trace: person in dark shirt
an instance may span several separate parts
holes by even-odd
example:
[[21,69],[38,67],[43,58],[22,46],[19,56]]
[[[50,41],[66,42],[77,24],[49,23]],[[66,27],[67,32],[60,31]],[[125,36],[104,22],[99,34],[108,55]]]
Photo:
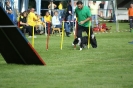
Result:
[[0,0],[0,4],[2,7],[2,0]]
[[66,19],[64,20],[68,22],[65,22],[65,28],[67,38],[68,37],[70,37],[69,33],[70,35],[71,33],[70,32],[72,24],[70,21],[72,21],[72,9],[71,0],[68,4],[65,18]]
[[100,16],[103,17],[104,10],[104,6],[105,2],[103,1],[99,4],[100,10]]
[[33,27],[28,25],[27,22],[27,12],[25,10],[25,13],[24,11],[20,17],[20,30],[23,31],[21,32],[25,34],[27,31],[29,34],[29,36],[32,36],[32,31]]
[[13,20],[13,13],[12,15],[13,12],[11,7],[10,6],[10,2],[8,1],[5,2],[6,6],[6,11],[11,20]]

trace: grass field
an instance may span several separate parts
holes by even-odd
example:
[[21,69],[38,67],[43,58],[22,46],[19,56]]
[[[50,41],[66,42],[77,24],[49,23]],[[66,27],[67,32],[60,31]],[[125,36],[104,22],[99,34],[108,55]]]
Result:
[[[61,37],[57,36],[51,36],[50,38],[49,45],[49,49],[50,50],[46,51],[46,36],[42,35],[38,35],[37,37],[38,37],[35,41],[35,48],[46,63],[48,65],[44,66],[37,66],[33,65],[27,66],[23,65],[7,64],[6,63],[2,57],[1,55],[0,58],[0,88],[133,88],[133,44],[128,44],[128,42],[133,40],[133,33],[128,32],[126,31],[129,27],[128,28],[129,25],[125,23],[121,23],[120,26],[120,31],[122,32],[116,32],[115,26],[116,25],[111,23],[107,25],[112,25],[113,27],[111,31],[113,33],[97,33],[96,36],[98,44],[98,48],[96,49],[92,49],[94,48],[87,49],[87,48],[80,51],[78,45],[76,50],[75,51],[71,45],[71,44],[74,38],[72,35],[70,38],[66,37],[64,39],[63,50],[60,50],[60,43]],[[31,39],[28,40],[31,41]]]

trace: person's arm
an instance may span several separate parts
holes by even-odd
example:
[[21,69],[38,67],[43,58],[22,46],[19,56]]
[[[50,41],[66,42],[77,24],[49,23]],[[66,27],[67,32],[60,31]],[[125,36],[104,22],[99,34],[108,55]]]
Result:
[[12,13],[12,11],[11,6],[8,10],[8,7],[6,7],[6,12],[8,13]]
[[48,6],[48,9],[50,9],[51,5],[50,3]]
[[71,7],[72,6],[68,6],[68,10],[69,14],[72,14]]
[[58,5],[54,4],[54,8],[58,7],[56,6]]
[[20,25],[21,25],[25,26],[29,24],[26,23],[22,23],[24,22],[20,21]]
[[34,13],[33,19],[34,17],[34,21],[38,21],[39,20],[35,14]]
[[20,25],[27,26],[28,24],[23,22],[23,17],[20,17]]

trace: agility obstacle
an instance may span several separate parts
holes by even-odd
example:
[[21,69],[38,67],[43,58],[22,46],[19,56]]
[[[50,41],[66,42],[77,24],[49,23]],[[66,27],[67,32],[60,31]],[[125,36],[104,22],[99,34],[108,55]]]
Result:
[[8,16],[4,9],[0,6],[0,16],[1,14],[0,18],[1,22],[0,20],[0,50],[1,54],[6,62],[10,64],[16,64],[33,65],[46,65],[46,64],[40,56],[32,46],[21,32],[19,28],[15,25],[14,24],[10,18]]

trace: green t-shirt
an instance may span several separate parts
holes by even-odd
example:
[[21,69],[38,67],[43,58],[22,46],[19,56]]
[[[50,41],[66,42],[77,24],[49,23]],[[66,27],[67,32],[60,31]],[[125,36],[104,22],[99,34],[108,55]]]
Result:
[[77,7],[76,6],[75,12],[77,16],[78,24],[85,27],[89,27],[89,24],[92,25],[88,22],[90,21],[88,21],[81,25],[80,22],[80,21],[84,21],[85,20],[89,17],[91,17],[91,12],[89,8],[90,7],[85,6],[84,5],[82,9],[80,9]]

